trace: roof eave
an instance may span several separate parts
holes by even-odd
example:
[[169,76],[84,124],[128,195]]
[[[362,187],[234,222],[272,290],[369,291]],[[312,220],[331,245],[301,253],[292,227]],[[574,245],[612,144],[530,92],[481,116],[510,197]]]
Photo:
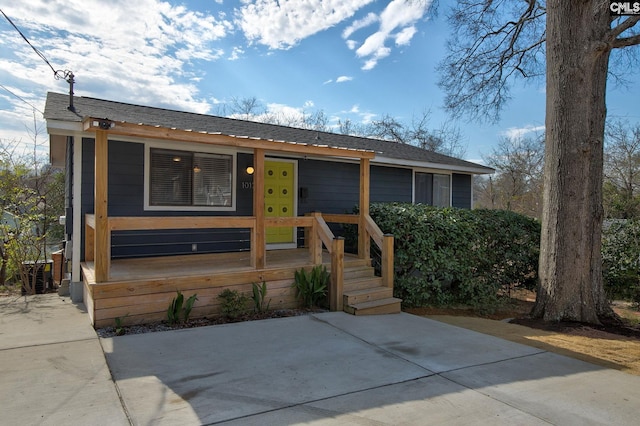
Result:
[[378,154],[375,161],[377,163],[393,165],[414,167],[430,169],[443,170],[457,172],[468,173],[480,175],[487,174],[492,174],[496,171],[492,168],[481,166],[474,167],[472,166],[466,166],[438,163],[414,160],[410,160],[387,157]]

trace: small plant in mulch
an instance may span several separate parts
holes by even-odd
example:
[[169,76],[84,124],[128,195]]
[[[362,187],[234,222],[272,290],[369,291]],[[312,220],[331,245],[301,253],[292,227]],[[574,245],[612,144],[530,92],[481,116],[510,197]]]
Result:
[[125,317],[117,317],[115,319],[115,334],[118,336],[124,335],[126,333],[126,329],[123,324],[123,322],[124,318],[126,318],[126,314]]
[[261,314],[269,310],[271,299],[268,301],[266,301],[267,287],[266,283],[264,280],[261,285],[254,283],[252,285],[252,299],[254,303],[254,312]]
[[328,286],[330,279],[330,275],[327,271],[326,266],[318,265],[313,268],[309,274],[303,269],[295,271],[293,287],[296,289],[296,296],[301,303],[303,308],[311,308],[320,304],[326,300]]
[[167,312],[167,322],[171,325],[173,325],[180,322],[181,315],[184,323],[189,322],[189,317],[194,304],[197,300],[197,294],[191,295],[185,302],[183,294],[178,290],[177,295],[172,301],[169,306]]
[[224,316],[232,320],[236,319],[247,311],[246,306],[249,299],[244,293],[240,293],[236,290],[232,290],[227,288],[218,295],[218,298],[222,300],[221,309],[223,316]]

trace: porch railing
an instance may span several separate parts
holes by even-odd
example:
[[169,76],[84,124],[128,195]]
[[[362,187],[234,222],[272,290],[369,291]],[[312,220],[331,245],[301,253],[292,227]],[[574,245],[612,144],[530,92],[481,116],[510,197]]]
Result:
[[[94,262],[97,256],[102,256],[101,263],[106,266],[102,277],[96,269],[96,283],[108,282],[111,257],[111,235],[113,231],[177,229],[214,229],[218,228],[235,229],[249,229],[251,234],[250,251],[251,266],[258,269],[257,260],[261,255],[263,260],[265,247],[257,247],[256,243],[258,228],[256,218],[252,216],[230,217],[108,217],[107,222],[107,247],[97,248],[95,236],[95,215],[87,214],[85,218],[85,262]],[[336,237],[326,223],[360,224],[359,215],[337,214],[323,214],[316,212],[305,216],[264,218],[264,227],[298,227],[305,228],[306,241],[309,251],[309,263],[315,265],[322,264],[323,245],[331,257],[331,285],[329,293],[330,310],[343,310],[344,260],[344,237]],[[384,234],[369,215],[364,216],[364,229],[359,229],[360,234],[364,232],[366,241],[372,240],[382,252],[381,272],[383,285],[393,288],[393,267],[394,263],[393,248],[393,235]],[[369,252],[368,245],[364,253],[358,253],[360,258],[366,258]]]

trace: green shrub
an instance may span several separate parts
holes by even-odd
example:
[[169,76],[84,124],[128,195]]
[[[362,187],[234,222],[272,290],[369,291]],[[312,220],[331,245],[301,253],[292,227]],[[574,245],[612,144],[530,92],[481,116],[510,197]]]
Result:
[[257,313],[262,313],[268,311],[270,304],[270,299],[267,303],[266,298],[267,290],[267,286],[265,281],[263,281],[261,286],[256,283],[252,283],[252,299],[254,303],[254,311]]
[[123,317],[116,317],[115,320],[115,332],[116,336],[121,336],[125,334],[126,333],[126,329],[124,327],[124,320],[128,315],[128,314]]
[[624,299],[640,304],[640,220],[613,221],[609,226],[604,226],[602,239],[603,283],[609,299]]
[[246,295],[235,290],[231,290],[227,288],[218,295],[218,298],[222,300],[221,311],[224,316],[232,320],[236,319],[241,315],[246,312],[246,305],[249,299]]
[[189,321],[189,317],[194,304],[198,299],[197,298],[197,294],[193,294],[193,295],[189,297],[184,305],[183,312],[184,310],[184,322],[188,322]]
[[194,294],[187,299],[186,303],[184,303],[184,297],[182,293],[178,289],[177,295],[172,301],[169,306],[167,312],[167,321],[171,326],[179,322],[180,322],[180,317],[182,314],[184,322],[188,322],[189,318],[193,305],[197,299],[197,294]]
[[182,305],[184,300],[184,296],[182,295],[180,291],[177,291],[177,297],[173,298],[168,308],[167,313],[167,322],[171,325],[176,324],[179,320],[180,313],[182,309]]
[[537,277],[540,235],[540,225],[537,221],[512,212],[493,210],[473,210],[393,203],[389,204],[371,204],[369,213],[383,232],[393,234],[395,238],[395,296],[402,298],[406,306],[465,304],[474,306],[480,310],[490,310],[501,302],[500,294],[516,285],[534,289]]
[[303,307],[310,308],[314,306],[318,306],[325,301],[330,278],[330,276],[325,267],[321,265],[317,265],[312,269],[310,274],[307,274],[305,270],[301,269],[295,272],[293,286],[296,290],[296,296],[300,301]]

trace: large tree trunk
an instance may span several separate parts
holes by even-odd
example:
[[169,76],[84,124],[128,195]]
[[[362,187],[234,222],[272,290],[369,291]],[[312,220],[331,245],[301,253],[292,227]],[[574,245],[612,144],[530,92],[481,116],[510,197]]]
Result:
[[569,320],[590,323],[599,323],[599,318],[610,315],[611,311],[603,289],[601,251],[603,162],[603,143],[606,112],[605,97],[610,48],[603,41],[610,26],[606,3],[598,0],[584,1],[551,0],[547,2],[546,73],[546,140],[544,182],[544,199],[538,293],[533,315],[549,321]]

